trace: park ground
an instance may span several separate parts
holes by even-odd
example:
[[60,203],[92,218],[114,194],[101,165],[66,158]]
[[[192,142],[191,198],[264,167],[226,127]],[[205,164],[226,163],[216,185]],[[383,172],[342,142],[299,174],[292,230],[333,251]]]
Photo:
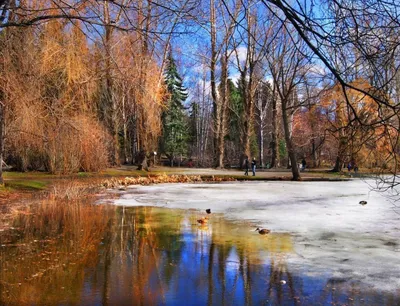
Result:
[[[112,184],[107,184],[107,187],[118,187],[120,180],[127,178],[139,178],[162,177],[162,182],[166,183],[174,181],[169,181],[167,177],[176,176],[189,176],[201,178],[201,181],[290,181],[292,177],[290,170],[286,169],[268,169],[258,170],[255,177],[249,170],[249,176],[244,176],[244,171],[237,169],[186,168],[180,167],[166,167],[158,166],[150,168],[150,171],[139,171],[136,166],[124,165],[123,166],[111,168],[95,173],[82,172],[69,175],[63,175],[51,174],[44,172],[21,172],[7,171],[3,172],[5,184],[0,189],[0,229],[8,227],[9,221],[14,216],[31,204],[33,200],[39,198],[54,197],[70,199],[71,197],[76,198],[81,198],[100,193],[104,190],[104,182],[112,182]],[[356,174],[347,172],[337,173],[330,173],[328,169],[308,169],[304,172],[301,171],[302,181],[345,181]],[[358,175],[368,175],[362,171]],[[184,180],[178,180],[178,182],[187,182]]]
[[[52,187],[56,182],[74,181],[82,183],[93,184],[112,178],[137,177],[144,177],[162,175],[192,175],[199,176],[204,178],[213,177],[224,179],[230,179],[242,181],[247,180],[273,181],[274,180],[291,180],[292,176],[290,170],[286,169],[261,170],[257,170],[256,176],[252,176],[251,170],[248,176],[244,176],[243,170],[233,169],[189,168],[153,167],[148,171],[142,171],[136,170],[137,166],[131,166],[125,165],[120,167],[112,168],[96,173],[86,173],[82,172],[70,175],[59,175],[42,172],[28,172],[24,173],[20,172],[7,171],[3,173],[5,184],[0,190],[0,205],[10,204],[27,198],[36,193],[45,191]],[[300,174],[304,181],[325,181],[345,180],[355,175],[354,173],[330,173],[328,169],[308,169]]]
[[[349,178],[355,174],[344,172],[340,174],[329,173],[327,169],[302,171],[303,182],[291,182],[291,173],[285,169],[277,171],[258,171],[256,176],[244,176],[242,171],[186,168],[169,168],[157,167],[148,172],[140,172],[129,166],[124,166],[97,173],[81,173],[69,176],[56,176],[43,173],[6,173],[6,186],[2,193],[8,195],[3,202],[10,204],[1,206],[1,221],[5,220],[6,215],[14,216],[20,211],[20,215],[36,218],[36,222],[46,227],[43,231],[53,228],[41,219],[47,216],[63,216],[69,209],[75,214],[76,207],[83,207],[64,197],[60,185],[70,187],[69,196],[76,190],[78,196],[84,196],[93,192],[95,203],[108,203],[113,205],[90,205],[104,218],[102,208],[115,208],[115,216],[120,216],[122,212],[145,211],[149,207],[158,211],[164,216],[177,213],[190,215],[195,219],[205,215],[205,209],[212,209],[207,231],[215,233],[212,237],[221,237],[222,244],[228,244],[240,238],[249,237],[240,242],[247,246],[250,238],[257,244],[264,242],[283,243],[282,237],[289,237],[291,252],[279,252],[280,261],[284,259],[288,270],[313,284],[313,294],[319,292],[314,284],[334,284],[338,281],[351,291],[356,284],[363,300],[372,295],[376,297],[388,296],[397,302],[400,283],[400,262],[399,209],[380,193],[370,190],[374,180]],[[130,180],[125,177],[138,178],[161,177],[158,185],[139,184],[127,187],[118,183]],[[60,197],[48,205],[45,201],[38,214],[34,209],[23,210],[28,205],[40,202],[30,201],[41,196]],[[4,233],[4,242],[11,241],[18,229],[6,222],[0,222],[0,232]],[[193,184],[182,179],[180,184],[166,184],[179,175],[202,179]],[[189,222],[186,228],[201,236],[187,236],[191,239],[205,235],[201,227]],[[266,238],[255,233],[255,227],[268,228],[272,232]],[[222,224],[232,224],[228,236],[217,234]],[[205,184],[210,177],[230,181],[220,184]],[[104,181],[118,182],[112,191],[104,188]],[[91,214],[81,213],[82,224],[88,224],[87,219]],[[99,186],[95,188],[74,188],[75,184]],[[368,176],[366,172],[361,170],[356,176]],[[27,221],[27,226],[35,229],[35,224]],[[154,223],[152,229],[165,225]],[[7,243],[17,245],[18,240]],[[384,305],[384,303],[369,303],[373,305]],[[359,205],[364,200],[367,205]],[[166,237],[160,234],[156,237]],[[265,257],[265,252],[259,256]]]

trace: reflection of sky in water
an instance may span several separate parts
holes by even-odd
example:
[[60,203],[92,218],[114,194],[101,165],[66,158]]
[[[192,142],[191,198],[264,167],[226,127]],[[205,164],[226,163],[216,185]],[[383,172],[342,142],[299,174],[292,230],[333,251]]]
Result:
[[[326,304],[337,303],[341,304],[352,303],[390,305],[395,301],[399,301],[398,295],[392,300],[386,300],[382,292],[377,292],[346,279],[334,279],[331,272],[312,274],[312,267],[307,266],[307,271],[297,263],[293,265],[287,262],[288,257],[297,255],[288,253],[272,253],[258,245],[246,244],[246,240],[253,238],[261,240],[267,238],[253,232],[245,231],[237,246],[231,237],[224,237],[232,228],[236,228],[237,224],[210,224],[205,227],[195,224],[196,216],[185,215],[179,224],[165,224],[165,229],[158,219],[153,221],[158,224],[150,229],[155,233],[164,229],[169,233],[170,228],[178,227],[181,231],[172,235],[168,234],[169,242],[148,252],[143,258],[153,262],[154,257],[158,258],[157,265],[143,287],[143,302],[153,304],[182,305],[241,305],[248,304],[259,305],[264,304],[271,305]],[[141,298],[135,295],[135,290],[128,287],[135,287],[135,283],[139,281],[140,275],[135,272],[135,264],[127,257],[113,256],[107,272],[111,274],[107,287],[110,304],[116,301],[121,304],[139,303]],[[94,282],[89,272],[86,276],[86,282]],[[97,295],[97,303],[101,303],[104,293]],[[122,269],[126,271],[123,275],[119,275]],[[217,222],[226,222],[219,218]],[[100,270],[106,268],[98,266]],[[229,241],[225,246],[224,241]],[[283,279],[286,283],[282,284]]]
[[[114,202],[118,205],[136,206],[138,201],[143,205],[158,206],[161,202],[163,207],[187,210],[192,208],[203,212],[207,207],[223,215],[225,219],[243,221],[238,227],[242,228],[250,224],[269,228],[274,233],[289,233],[293,239],[292,250],[284,250],[288,253],[294,253],[299,256],[289,256],[287,259],[291,266],[299,270],[304,266],[302,274],[317,277],[327,271],[337,278],[357,280],[368,286],[394,292],[400,285],[400,219],[399,208],[394,206],[379,193],[371,192],[367,183],[358,179],[344,182],[238,182],[222,184],[169,184],[153,186],[135,186],[122,193],[121,197]],[[268,252],[279,248],[282,238],[272,234],[276,239],[269,242]],[[233,242],[246,248],[247,239],[240,240],[233,237]],[[359,205],[359,200],[367,200],[368,204],[364,206]]]
[[[81,265],[77,264],[69,266],[63,270],[49,270],[44,278],[38,279],[37,283],[29,282],[21,286],[21,290],[33,290],[34,286],[43,286],[56,295],[52,303],[47,304],[71,305],[233,305],[328,305],[332,304],[393,305],[400,305],[400,291],[385,292],[340,273],[329,266],[314,266],[311,262],[307,262],[295,251],[298,247],[295,238],[285,233],[275,233],[263,236],[254,231],[251,224],[225,219],[217,214],[211,214],[209,223],[205,226],[198,225],[196,221],[206,213],[197,211],[142,207],[117,208],[109,227],[104,233],[102,242],[96,246],[94,259]],[[76,275],[76,280],[69,285],[62,283],[62,277],[69,274]],[[59,240],[59,245],[70,245],[65,252],[69,253],[76,252],[73,242]],[[81,250],[83,258],[88,250]],[[41,304],[33,302],[29,304]]]

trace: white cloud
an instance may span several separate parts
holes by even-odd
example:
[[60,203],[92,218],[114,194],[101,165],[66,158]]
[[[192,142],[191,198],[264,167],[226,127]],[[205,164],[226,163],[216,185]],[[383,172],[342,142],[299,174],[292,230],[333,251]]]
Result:
[[241,73],[237,72],[229,76],[229,77],[232,81],[234,84],[238,84],[237,83],[240,78],[240,74]]
[[230,50],[227,52],[231,53],[229,59],[234,65],[237,65],[237,58],[239,59],[239,63],[242,64],[245,60],[246,62],[247,54],[247,47],[243,46],[240,46],[234,50]]

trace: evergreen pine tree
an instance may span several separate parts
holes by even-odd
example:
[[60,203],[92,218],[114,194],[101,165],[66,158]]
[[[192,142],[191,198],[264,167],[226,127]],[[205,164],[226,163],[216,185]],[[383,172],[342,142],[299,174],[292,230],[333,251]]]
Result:
[[186,154],[187,148],[188,132],[187,117],[184,110],[184,103],[187,97],[187,91],[183,84],[182,80],[178,73],[176,64],[174,60],[171,51],[169,54],[164,77],[169,96],[167,103],[167,107],[162,116],[163,122],[163,130],[162,149],[170,160],[172,167],[174,158],[178,155],[182,155]]

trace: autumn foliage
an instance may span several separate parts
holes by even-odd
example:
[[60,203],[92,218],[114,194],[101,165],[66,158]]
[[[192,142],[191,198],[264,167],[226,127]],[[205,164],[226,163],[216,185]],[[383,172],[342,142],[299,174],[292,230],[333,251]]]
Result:
[[0,82],[0,90],[6,109],[5,160],[20,171],[35,170],[44,170],[54,173],[70,173],[80,171],[98,171],[108,166],[114,151],[124,149],[125,161],[133,160],[133,146],[155,151],[161,131],[160,115],[164,92],[160,82],[160,69],[149,55],[143,53],[134,34],[117,34],[112,41],[115,45],[110,54],[106,54],[101,42],[90,43],[83,24],[75,21],[73,25],[62,19],[56,19],[34,28],[11,28],[3,31],[0,41],[0,63],[2,71]]
[[385,109],[365,93],[372,92],[376,95],[376,90],[365,79],[358,79],[349,84],[354,88],[344,89],[339,83],[321,92],[318,102],[308,108],[298,112],[294,120],[294,136],[298,149],[304,148],[306,153],[310,151],[312,141],[317,141],[319,145],[317,149],[319,157],[329,161],[337,161],[341,166],[350,162],[355,163],[360,167],[389,167],[394,165],[389,161],[392,148],[390,140],[395,134],[395,130],[391,130],[387,124],[383,126],[381,118],[385,115]]

